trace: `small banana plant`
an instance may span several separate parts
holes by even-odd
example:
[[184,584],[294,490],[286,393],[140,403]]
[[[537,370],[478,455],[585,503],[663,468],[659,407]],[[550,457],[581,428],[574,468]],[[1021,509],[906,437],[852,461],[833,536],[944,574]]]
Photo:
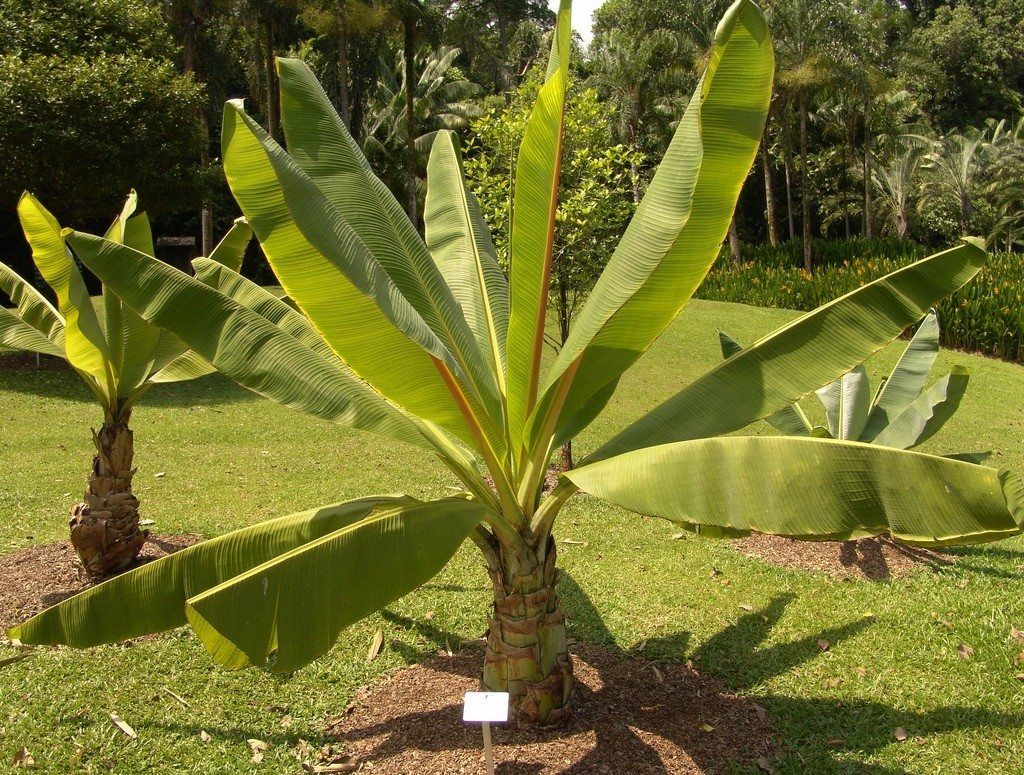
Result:
[[[18,203],[18,215],[36,267],[56,295],[57,308],[8,266],[0,264],[0,287],[14,303],[13,309],[0,306],[0,346],[64,358],[83,380],[103,408],[103,424],[92,436],[96,451],[83,500],[71,509],[70,537],[80,561],[90,576],[101,577],[125,567],[137,556],[149,533],[140,528],[139,503],[133,492],[134,436],[129,424],[133,408],[153,384],[189,380],[215,370],[174,335],[147,323],[104,286],[102,316],[98,315],[84,281],[64,241],[63,232],[55,217],[32,195],[25,192]],[[137,195],[133,190],[105,236],[106,240],[153,257],[154,251],[151,226],[144,212],[137,212]],[[214,252],[214,258],[238,270],[253,232],[243,220],[235,225]]]
[[[820,437],[876,444],[897,449],[911,449],[928,440],[955,414],[967,389],[970,377],[965,367],[956,366],[925,390],[929,374],[938,355],[940,330],[937,315],[932,311],[924,318],[892,371],[872,397],[870,384],[865,367],[861,365],[815,392],[826,413],[826,426],[813,426],[804,411],[795,403],[766,418],[767,422],[784,434],[792,436]],[[742,351],[742,346],[723,331],[718,331],[723,357],[727,359]],[[979,463],[987,456],[979,453],[968,456]]]
[[919,321],[937,301],[970,281],[987,258],[977,239],[921,260],[803,316],[702,375],[680,376],[683,389],[591,451],[549,491],[543,486],[553,452],[588,426],[609,402],[621,377],[675,318],[714,264],[763,132],[772,91],[773,51],[764,16],[750,0],[736,1],[718,27],[707,66],[652,183],[561,349],[545,373],[543,359],[571,36],[569,0],[562,0],[546,74],[517,157],[507,280],[476,202],[466,188],[455,135],[440,131],[429,155],[424,240],[370,167],[310,70],[298,60],[277,60],[287,152],[235,101],[225,107],[221,148],[228,184],[294,308],[222,265],[197,260],[195,279],[118,242],[75,231],[65,237],[77,256],[144,320],[172,332],[226,376],[268,398],[336,423],[414,446],[440,459],[464,490],[457,496],[427,502],[403,496],[373,496],[266,522],[190,547],[72,597],[9,631],[23,643],[89,646],[190,624],[217,663],[235,669],[250,665],[289,674],[329,651],[343,629],[435,577],[467,539],[480,551],[494,588],[481,685],[511,694],[511,720],[521,724],[557,725],[570,713],[572,666],[557,586],[556,519],[567,502],[581,492],[639,514],[661,517],[705,536],[732,537],[757,531],[807,539],[881,534],[921,546],[979,542],[1017,535],[1024,520],[1024,494],[1014,474],[945,458],[835,439],[731,435],[842,376]]

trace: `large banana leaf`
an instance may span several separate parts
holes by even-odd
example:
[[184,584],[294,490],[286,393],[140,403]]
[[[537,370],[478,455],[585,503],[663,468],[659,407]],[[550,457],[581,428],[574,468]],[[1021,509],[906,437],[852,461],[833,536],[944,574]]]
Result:
[[925,442],[935,434],[957,411],[969,383],[969,375],[963,367],[957,366],[948,374],[922,393],[899,414],[879,433],[873,438],[872,443],[901,449],[907,449]]
[[573,326],[569,338],[547,376],[545,393],[532,432],[548,424],[538,416],[558,409],[553,398],[564,389],[563,381],[572,380],[557,425],[576,414],[601,388],[620,376],[651,344],[676,315],[702,281],[715,260],[761,138],[771,96],[774,61],[772,47],[762,12],[751,2],[741,0],[733,5],[718,27],[708,65],[656,175],[622,239]]
[[15,306],[13,310],[0,305],[0,346],[50,355],[64,357],[63,321],[59,315],[37,291],[6,265],[0,263],[0,287],[11,299]]
[[361,381],[338,368],[336,360],[329,361],[243,305],[154,258],[108,240],[72,231],[66,238],[80,259],[137,314],[174,334],[224,374],[245,387],[285,405],[334,422],[416,444],[425,443],[416,425]]
[[939,323],[935,312],[930,312],[921,323],[906,349],[881,388],[875,400],[862,436],[863,440],[870,441],[921,395],[924,389],[927,377],[939,353]]
[[339,212],[288,155],[244,111],[239,101],[225,106],[222,141],[225,171],[231,190],[258,237],[270,264],[285,290],[336,353],[359,375],[385,396],[419,416],[439,424],[468,442],[473,436],[442,377],[441,369],[458,376],[461,372],[450,353],[403,296]]
[[567,472],[563,475],[585,492],[640,514],[662,517],[712,535],[740,535],[753,531],[814,540],[839,540],[887,532],[907,543],[928,546],[976,543],[1004,538],[1019,533],[1024,525],[1024,489],[1014,475],[965,462],[854,442],[784,437],[732,437],[679,442],[637,450]]
[[475,334],[478,348],[490,365],[500,392],[505,393],[505,340],[508,328],[509,300],[508,283],[498,261],[488,228],[481,214],[477,200],[465,185],[461,158],[454,133],[441,130],[432,146],[427,168],[427,189],[424,214],[425,238],[432,257],[462,310],[471,329]]
[[520,147],[516,165],[510,239],[510,275],[511,305],[506,342],[507,374],[507,406],[510,438],[516,443],[522,436],[526,421],[536,401],[546,319],[548,289],[552,262],[563,136],[566,91],[571,43],[571,0],[561,0],[544,86],[540,89]]
[[244,217],[239,217],[234,222],[232,226],[210,254],[209,259],[225,266],[234,272],[240,272],[245,255],[253,236],[253,231]]
[[486,514],[486,509],[475,501],[454,498],[430,502],[401,504],[383,509],[278,556],[188,600],[187,617],[215,661],[232,670],[252,664],[280,673],[290,673],[329,651],[343,629],[420,586],[438,573]]
[[418,502],[403,496],[373,496],[270,520],[205,541],[102,583],[49,608],[9,631],[8,635],[26,644],[62,644],[80,648],[132,638],[181,626],[187,624],[185,607],[188,600],[279,555],[360,521],[374,510]]
[[972,240],[958,247],[915,262],[804,315],[728,359],[621,432],[587,459],[598,460],[636,449],[683,440],[713,437],[735,431],[771,414],[845,374],[901,334],[939,300],[964,285],[980,270],[986,258],[985,251]]
[[319,83],[306,64],[298,59],[279,59],[277,64],[280,81],[282,120],[289,154],[336,209],[392,280],[399,291],[453,355],[472,384],[472,388],[494,418],[500,413],[495,376],[483,359],[466,319],[418,233],[401,206],[383,182],[376,177]]
[[70,364],[92,381],[91,388],[109,401],[117,394],[110,368],[104,333],[81,275],[68,253],[57,220],[27,191],[19,200],[17,210],[25,236],[32,249],[34,262],[45,280],[56,293],[59,311],[65,321],[65,354]]

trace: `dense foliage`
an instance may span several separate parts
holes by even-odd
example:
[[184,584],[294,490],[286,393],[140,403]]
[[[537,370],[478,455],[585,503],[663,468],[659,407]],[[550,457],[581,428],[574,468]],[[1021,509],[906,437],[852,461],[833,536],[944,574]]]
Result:
[[[816,243],[815,250],[821,263],[813,274],[806,273],[800,265],[800,244],[791,241],[775,248],[767,246],[744,246],[744,263],[738,267],[724,254],[701,288],[700,296],[708,299],[801,310],[809,310],[921,258],[925,250],[912,243],[890,239],[877,240],[824,241]],[[1010,360],[1024,361],[1024,264],[1018,254],[994,253],[973,282],[940,303],[937,308],[941,322],[941,341],[944,346],[978,352]]]

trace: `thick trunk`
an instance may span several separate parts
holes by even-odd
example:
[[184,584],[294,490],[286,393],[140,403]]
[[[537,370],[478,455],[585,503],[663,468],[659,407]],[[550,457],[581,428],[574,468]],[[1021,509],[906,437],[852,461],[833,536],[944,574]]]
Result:
[[871,142],[871,101],[867,100],[864,107],[864,138],[863,161],[864,196],[864,210],[865,236],[870,239],[874,236],[874,230],[873,209],[871,193],[871,156],[870,152]]
[[407,196],[407,213],[414,225],[418,225],[417,176],[417,163],[415,143],[415,119],[414,108],[415,86],[414,48],[415,44],[415,20],[407,14],[404,25],[405,107],[407,140],[405,155],[405,181]]
[[800,130],[799,135],[801,162],[801,171],[802,243],[804,269],[809,273],[813,271],[813,260],[811,239],[810,196],[807,170],[808,160],[808,109],[806,95],[801,94],[800,101]]
[[133,435],[125,419],[105,422],[98,433],[92,433],[97,452],[94,458],[92,471],[88,478],[84,500],[73,508],[70,523],[71,541],[84,567],[91,577],[101,577],[125,567],[137,556],[148,535],[148,531],[140,531],[139,524],[138,501],[132,493],[133,461]]
[[336,19],[338,35],[337,65],[338,71],[338,103],[339,115],[351,133],[351,120],[348,85],[349,78],[348,55],[348,44],[346,18],[345,0],[336,0]]
[[263,21],[264,68],[265,90],[267,113],[267,132],[274,138],[280,138],[276,81],[274,39],[274,31],[273,22],[268,18]]
[[491,568],[490,572],[494,593],[494,603],[489,625],[482,684],[485,691],[506,692],[510,693],[510,720],[518,726],[554,726],[564,723],[570,716],[569,704],[572,688],[572,665],[568,652],[564,613],[556,591],[557,578],[556,555],[553,539],[549,539],[548,548],[543,562],[526,550],[521,557],[502,551],[500,568]]
[[769,161],[767,148],[762,144],[762,160],[765,184],[766,206],[766,217],[769,242],[772,246],[778,245],[779,241],[774,196],[774,185],[770,161]]

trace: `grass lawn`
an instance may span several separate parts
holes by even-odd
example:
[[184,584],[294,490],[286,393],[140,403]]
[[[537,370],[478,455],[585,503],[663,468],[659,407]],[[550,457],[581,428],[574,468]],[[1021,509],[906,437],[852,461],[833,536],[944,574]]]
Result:
[[[1010,639],[1011,626],[1024,630],[1024,539],[959,551],[956,566],[890,583],[844,581],[766,566],[720,543],[694,537],[674,541],[674,525],[633,515],[589,498],[577,498],[562,514],[555,536],[588,543],[564,545],[559,556],[567,577],[561,588],[574,638],[627,649],[646,639],[646,656],[657,660],[692,659],[699,669],[764,705],[787,750],[779,772],[1024,773],[1024,687],[1013,659],[1024,647]],[[490,587],[474,547],[468,543],[439,578],[344,633],[332,654],[283,681],[252,670],[227,674],[214,666],[188,629],[138,643],[84,651],[44,650],[0,669],[0,768],[24,745],[42,772],[298,772],[293,749],[300,738],[319,746],[325,718],[341,712],[355,690],[388,671],[484,631]],[[408,448],[328,425],[254,397],[216,376],[190,384],[156,387],[135,414],[137,493],[156,531],[216,534],[274,516],[371,493],[404,491],[420,497],[440,497],[455,483],[436,462]],[[80,495],[92,452],[88,428],[101,420],[84,387],[66,371],[0,371],[0,515],[0,554],[65,537],[68,508]],[[578,442],[581,454],[718,361],[717,326],[746,344],[790,319],[794,313],[695,300],[623,382],[610,407]],[[944,353],[939,365],[966,364],[974,377],[960,412],[925,449],[942,452],[994,449],[993,464],[1024,472],[1024,367],[958,353]],[[366,665],[367,644],[378,627],[386,634],[382,655]],[[116,712],[139,732],[132,742],[110,726],[109,712]],[[261,765],[251,763],[247,737],[272,743]],[[873,377],[890,368],[901,346],[875,357]],[[958,657],[960,643],[974,647],[973,659]],[[910,734],[904,743],[893,738],[897,726]],[[3,644],[0,660],[15,653]],[[185,709],[167,690],[187,700]]]

